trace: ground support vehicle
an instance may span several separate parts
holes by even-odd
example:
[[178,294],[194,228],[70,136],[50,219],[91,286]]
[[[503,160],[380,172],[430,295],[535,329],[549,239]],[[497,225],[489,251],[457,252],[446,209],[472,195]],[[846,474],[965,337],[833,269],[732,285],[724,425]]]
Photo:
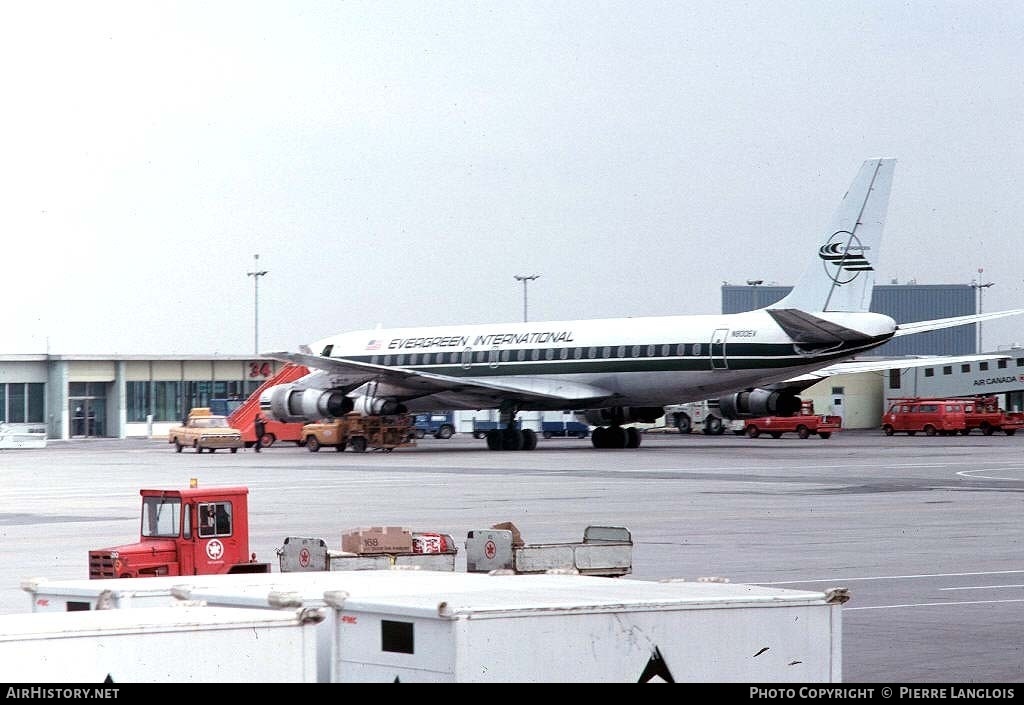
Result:
[[435,411],[416,415],[414,421],[415,437],[420,440],[429,434],[438,439],[450,439],[455,433],[454,411]]
[[325,539],[313,537],[286,537],[277,552],[280,572],[378,570],[396,567],[429,570],[454,571],[458,549],[452,535],[438,532],[409,532],[410,544],[408,551],[361,549],[354,551],[328,549]]
[[525,544],[514,524],[498,524],[490,529],[469,531],[466,542],[467,572],[488,572],[494,570],[507,570],[519,574],[542,573],[551,570],[572,570],[581,574],[608,577],[617,577],[631,573],[632,547],[631,533],[624,527],[590,526],[585,529],[582,542],[536,544]]
[[998,398],[993,395],[978,395],[973,397],[893,399],[894,401],[941,402],[954,402],[963,403],[966,427],[959,432],[963,435],[967,435],[977,428],[983,435],[991,435],[999,430],[1008,436],[1013,436],[1019,429],[1024,428],[1024,412],[1009,412],[1000,408]]
[[739,435],[744,432],[743,421],[723,418],[717,399],[706,400],[665,406],[665,426],[674,426],[680,433],[687,434],[697,427],[706,435],[722,435],[728,429]]
[[368,449],[381,450],[388,453],[395,448],[415,445],[415,434],[412,415],[380,415],[362,416],[357,411],[340,418],[325,420],[319,423],[305,424],[302,428],[302,442],[310,452],[317,452],[323,447],[331,447],[340,452],[348,448],[355,452],[364,452]]
[[835,415],[815,415],[813,400],[803,400],[801,406],[801,413],[793,416],[777,416],[763,417],[743,420],[743,431],[749,438],[756,438],[764,433],[774,438],[780,438],[784,433],[795,432],[802,440],[817,434],[821,439],[827,439],[835,432],[840,430],[842,425],[842,417]]
[[565,437],[586,438],[589,434],[590,430],[588,425],[584,423],[576,421],[542,421],[541,426],[541,434],[545,439],[549,439],[553,437]]
[[[255,445],[256,438],[254,421],[260,412],[260,398],[264,390],[280,384],[287,384],[308,374],[310,370],[304,366],[290,363],[283,366],[276,375],[267,380],[239,405],[236,400],[223,401],[225,408],[234,408],[228,416],[228,423],[240,430],[246,448]],[[301,446],[303,442],[301,422],[281,422],[269,419],[264,413],[264,429],[261,447],[268,448],[279,442],[291,442]]]
[[922,431],[926,436],[963,434],[969,433],[963,399],[939,400],[904,399],[893,402],[882,418],[882,431],[884,435],[891,436],[898,432],[912,436]]
[[233,453],[244,446],[241,434],[238,430],[230,425],[226,417],[211,414],[209,407],[198,407],[190,410],[183,424],[168,430],[168,443],[173,444],[176,451],[180,453],[186,447],[194,449],[198,453],[206,450],[212,453],[219,449],[228,449]]
[[764,417],[744,420],[744,433],[751,438],[756,438],[764,433],[774,438],[780,438],[784,433],[794,432],[803,440],[815,434],[823,439],[829,439],[834,432],[841,430],[841,417],[828,415],[799,415],[788,417]]
[[178,490],[156,489],[139,490],[142,498],[140,538],[139,542],[89,551],[88,564],[90,579],[143,577],[203,574],[270,572],[270,564],[256,562],[254,554],[250,555],[247,501],[248,487],[191,488]]
[[[249,555],[247,487],[214,487],[201,489],[195,486],[185,490],[142,489],[142,531],[139,543],[89,551],[89,580],[123,578],[272,572],[269,564],[256,562],[255,554]],[[343,531],[340,550],[329,549],[322,538],[286,537],[278,552],[280,572],[358,570],[409,567],[431,570],[453,571],[458,550],[451,534],[436,531],[416,532],[404,527],[366,527]],[[515,525],[505,521],[483,531],[469,532],[466,543],[468,571],[487,571],[501,568],[520,573],[533,573],[553,569],[577,571],[588,575],[617,576],[631,572],[632,542],[630,532],[625,527],[587,526],[582,542],[525,545]],[[38,581],[34,579],[21,587],[36,594]]]

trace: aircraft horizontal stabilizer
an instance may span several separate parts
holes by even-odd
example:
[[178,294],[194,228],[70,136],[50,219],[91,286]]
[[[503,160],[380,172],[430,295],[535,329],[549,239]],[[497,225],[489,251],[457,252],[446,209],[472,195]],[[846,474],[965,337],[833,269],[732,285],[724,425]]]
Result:
[[940,319],[935,319],[927,321],[921,321],[898,324],[894,337],[918,333],[986,321],[1009,316],[1024,314],[1024,309],[1013,309],[988,313],[976,314]]
[[970,354],[972,355],[950,356],[935,355],[923,356],[880,357],[867,359],[855,359],[834,364],[816,371],[795,377],[778,384],[786,387],[789,383],[816,382],[838,374],[849,374],[863,372],[879,372],[894,369],[903,369],[941,365],[952,365],[978,361],[1006,359],[1011,356],[1004,354]]

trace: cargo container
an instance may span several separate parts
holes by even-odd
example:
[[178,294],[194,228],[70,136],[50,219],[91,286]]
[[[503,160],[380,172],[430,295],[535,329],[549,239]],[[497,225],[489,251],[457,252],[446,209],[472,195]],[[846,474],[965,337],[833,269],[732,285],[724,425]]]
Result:
[[273,610],[179,606],[132,610],[121,609],[49,614],[31,613],[0,616],[0,680],[9,683],[88,683],[112,687],[119,683],[316,683],[316,626],[323,621],[324,613],[314,609]]
[[319,678],[333,682],[759,682],[841,682],[841,605],[849,598],[843,587],[817,592],[718,582],[646,581],[562,574],[518,575],[409,570],[291,573],[311,578],[309,584],[292,583],[293,590],[266,590],[253,585],[230,589],[237,576],[223,576],[218,586],[180,591],[179,597],[193,602],[248,608],[323,608],[327,615],[319,628]]

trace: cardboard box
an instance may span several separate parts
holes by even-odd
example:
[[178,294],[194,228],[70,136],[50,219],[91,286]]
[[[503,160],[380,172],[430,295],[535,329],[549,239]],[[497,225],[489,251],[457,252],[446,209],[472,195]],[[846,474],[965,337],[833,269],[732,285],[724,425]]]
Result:
[[367,527],[352,529],[343,533],[341,550],[347,552],[361,554],[402,553],[412,553],[413,549],[412,534],[410,528],[391,526],[389,527]]
[[521,547],[525,545],[519,530],[513,522],[501,522],[490,527],[491,529],[498,530],[507,530],[512,532],[512,545],[515,547]]

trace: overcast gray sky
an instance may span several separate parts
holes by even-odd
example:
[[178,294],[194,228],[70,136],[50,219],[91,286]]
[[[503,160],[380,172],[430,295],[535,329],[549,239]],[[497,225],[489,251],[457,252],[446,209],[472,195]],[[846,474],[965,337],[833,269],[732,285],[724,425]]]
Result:
[[[791,286],[803,270],[809,244],[824,227],[864,158],[898,158],[877,282],[970,283],[983,267],[984,310],[1024,307],[1020,225],[1024,220],[1024,15],[1018,2],[859,0],[855,2],[652,2],[335,2],[54,2],[0,5],[0,60],[4,65],[1,123],[4,306],[0,353],[253,353],[254,253],[259,256],[259,349],[289,349],[336,332],[363,327],[521,321],[523,288],[514,274],[540,274],[529,286],[530,320],[719,312],[721,282],[742,284],[750,277]],[[1024,342],[1024,316],[985,325],[988,348]]]

